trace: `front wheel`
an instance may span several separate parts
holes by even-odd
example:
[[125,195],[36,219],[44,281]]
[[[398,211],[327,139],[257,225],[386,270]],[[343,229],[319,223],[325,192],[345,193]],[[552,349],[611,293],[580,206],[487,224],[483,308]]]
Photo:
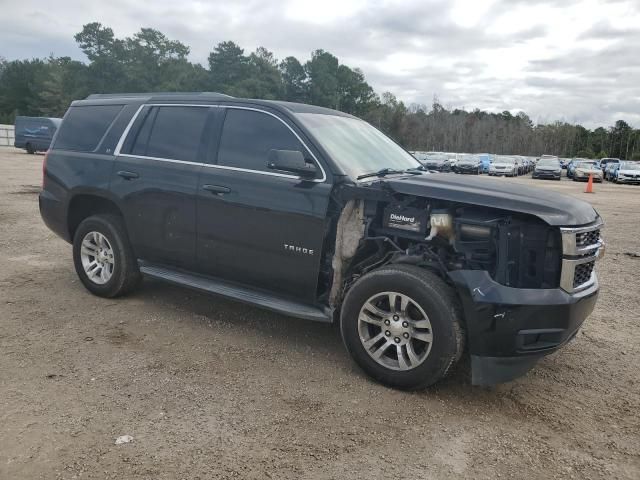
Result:
[[455,293],[443,280],[433,273],[419,267],[406,265],[389,265],[373,271],[360,278],[346,295],[341,312],[341,334],[346,347],[354,360],[365,372],[376,380],[388,386],[403,389],[419,389],[432,385],[446,376],[462,355],[464,343],[461,308]]
[[141,277],[135,257],[130,246],[122,219],[115,215],[96,215],[87,218],[79,225],[75,233],[73,243],[73,257],[75,269],[83,285],[93,294],[104,297],[114,297],[126,294],[139,284]]

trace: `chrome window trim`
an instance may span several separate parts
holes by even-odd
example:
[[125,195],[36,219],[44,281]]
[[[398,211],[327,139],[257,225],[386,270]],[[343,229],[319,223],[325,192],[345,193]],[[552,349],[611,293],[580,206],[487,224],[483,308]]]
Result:
[[[224,165],[202,164],[205,168],[213,168],[227,170],[237,171],[251,173],[273,176],[293,179],[300,180],[299,176],[274,172],[263,171],[257,170],[248,169],[237,167],[233,167]],[[325,181],[322,179],[314,179],[313,182],[320,182]]]
[[206,165],[199,162],[195,162],[182,160],[170,159],[157,157],[128,154],[120,154],[119,156],[123,157],[134,158],[149,160],[159,161],[173,163],[197,166],[201,166]]
[[279,121],[287,127],[311,156],[322,173],[322,178],[310,180],[316,183],[321,183],[327,181],[327,175],[321,163],[308,146],[291,126],[278,116],[268,111],[253,107],[248,107],[229,105],[225,105],[170,103],[149,103],[141,105],[134,114],[122,134],[118,142],[114,151],[114,156],[121,156],[170,162],[175,163],[182,163],[194,165],[200,165],[209,168],[214,168],[279,177],[300,180],[299,176],[267,171],[248,169],[237,167],[197,162],[191,162],[182,160],[120,153],[123,145],[135,121],[144,107],[163,107],[170,106],[191,107],[220,108],[246,110],[254,111],[269,115]]
[[137,118],[140,112],[145,106],[144,104],[138,108],[130,120],[122,134],[114,150],[114,156],[119,156],[121,149],[126,138],[133,124]]

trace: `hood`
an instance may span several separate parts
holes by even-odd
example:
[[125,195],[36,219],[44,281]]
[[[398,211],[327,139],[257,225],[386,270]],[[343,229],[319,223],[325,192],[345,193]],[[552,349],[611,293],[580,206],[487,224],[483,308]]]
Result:
[[487,207],[533,215],[552,226],[577,226],[589,224],[597,220],[598,215],[589,203],[548,190],[524,185],[519,182],[504,182],[491,179],[451,175],[427,175],[389,177],[380,181],[399,193]]
[[495,167],[509,167],[507,168],[515,167],[515,164],[511,163],[500,162],[496,162],[494,161],[491,165]]
[[632,175],[640,175],[640,170],[636,169],[619,169],[617,174]]
[[547,171],[558,171],[560,168],[560,166],[554,167],[556,166],[536,166],[535,168],[536,170]]

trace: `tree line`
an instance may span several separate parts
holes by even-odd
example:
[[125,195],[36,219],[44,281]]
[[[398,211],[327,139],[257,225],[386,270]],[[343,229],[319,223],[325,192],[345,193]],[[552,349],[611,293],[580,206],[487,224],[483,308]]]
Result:
[[513,115],[507,111],[496,113],[446,108],[436,97],[431,105],[405,104],[388,91],[378,95],[367,82],[362,71],[340,63],[337,57],[321,49],[313,51],[304,63],[292,56],[279,60],[267,48],[261,47],[248,54],[232,41],[221,42],[211,50],[206,66],[188,61],[189,47],[179,41],[170,39],[157,29],[143,28],[131,37],[117,38],[111,28],[96,22],[85,25],[73,38],[89,61],[81,62],[64,56],[10,61],[0,57],[0,123],[13,123],[16,115],[62,117],[72,100],[84,98],[91,93],[171,91],[216,91],[239,97],[283,100],[308,103],[344,111],[368,121],[410,150],[423,150],[531,155],[554,154],[564,157],[598,158],[607,156],[640,159],[640,130],[619,119],[613,126],[588,129],[580,125],[563,122],[536,124],[523,112]]

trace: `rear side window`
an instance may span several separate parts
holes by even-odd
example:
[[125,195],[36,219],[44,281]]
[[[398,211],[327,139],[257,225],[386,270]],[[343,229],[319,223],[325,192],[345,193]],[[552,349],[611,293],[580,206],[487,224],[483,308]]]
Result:
[[298,150],[304,152],[303,147],[291,130],[279,120],[267,114],[251,110],[233,109],[228,109],[226,115],[218,153],[218,164],[221,165],[260,171],[269,171],[266,166],[268,153],[270,149],[291,150]]
[[122,109],[124,105],[101,105],[97,106],[81,106],[71,107],[60,127],[54,149],[69,150],[87,152],[91,152],[95,150],[109,127],[115,118]]
[[131,150],[132,154],[137,155],[187,161],[197,161],[198,153],[205,124],[209,111],[208,107],[168,106],[166,107],[153,107],[148,113],[139,131]]
[[135,155],[144,156],[146,155],[149,138],[158,109],[156,107],[143,111],[144,117],[142,125],[139,129],[135,137],[130,153]]

